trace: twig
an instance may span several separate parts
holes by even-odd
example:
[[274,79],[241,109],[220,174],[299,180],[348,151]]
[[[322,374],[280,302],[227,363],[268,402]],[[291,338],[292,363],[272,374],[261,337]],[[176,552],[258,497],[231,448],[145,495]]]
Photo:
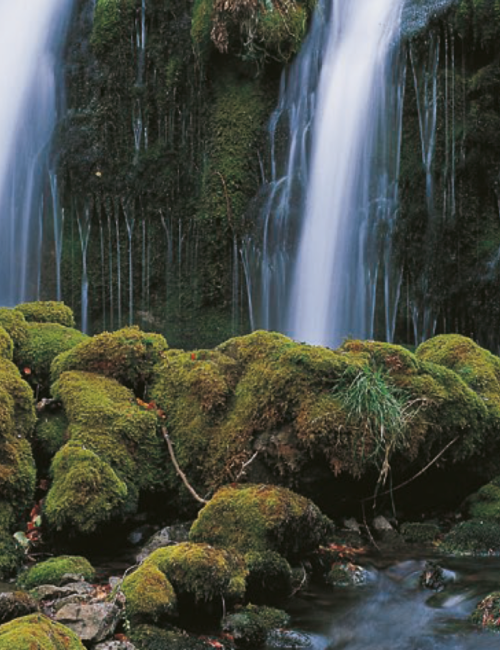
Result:
[[304,566],[302,566],[303,570],[303,577],[300,583],[292,592],[289,597],[291,597],[295,596],[298,591],[300,591],[306,582],[307,578],[307,573]]
[[232,231],[234,231],[233,218],[232,209],[227,187],[226,181],[223,175],[219,171],[213,172],[220,177],[222,184],[226,201],[227,217],[229,225]]
[[245,462],[242,466],[239,472],[234,480],[234,482],[236,482],[241,478],[244,473],[246,468],[253,462],[258,455],[259,454],[259,450],[257,450],[250,459]]
[[412,482],[420,476],[426,471],[445,453],[449,447],[455,443],[459,439],[458,435],[446,445],[426,466],[409,479],[400,484],[393,488],[385,491],[377,495],[367,497],[361,500],[361,504],[362,503],[375,499],[379,496],[383,496],[388,494],[392,494],[393,492],[402,488]]
[[162,433],[167,445],[171,459],[178,474],[186,487],[193,497],[199,502],[207,505],[208,501],[199,496],[194,489],[189,483],[185,475],[181,469],[176,459],[171,441],[165,426],[162,426],[161,429]]
[[380,550],[379,546],[377,545],[369,527],[366,518],[364,500],[361,502],[362,506],[362,512],[364,525],[365,527],[371,542],[377,550],[381,551]]

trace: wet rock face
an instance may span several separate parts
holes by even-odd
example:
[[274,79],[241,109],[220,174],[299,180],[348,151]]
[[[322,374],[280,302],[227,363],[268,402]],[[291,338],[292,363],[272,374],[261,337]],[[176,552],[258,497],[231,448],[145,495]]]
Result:
[[89,602],[87,603],[68,603],[58,610],[54,619],[74,631],[82,641],[91,642],[99,642],[109,637],[114,633],[120,618],[121,611],[115,604],[102,602],[96,603]]

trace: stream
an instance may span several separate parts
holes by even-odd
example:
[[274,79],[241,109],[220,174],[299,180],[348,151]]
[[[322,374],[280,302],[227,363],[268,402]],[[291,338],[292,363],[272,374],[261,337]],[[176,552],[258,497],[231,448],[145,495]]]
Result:
[[500,636],[494,632],[478,630],[467,620],[477,603],[488,594],[500,588],[500,558],[440,558],[439,562],[450,581],[442,592],[434,592],[419,586],[419,578],[426,561],[407,560],[392,564],[380,562],[370,566],[371,581],[362,587],[310,589],[297,596],[287,609],[291,615],[293,628],[311,638],[309,647],[318,650],[435,650],[480,650],[500,647]]

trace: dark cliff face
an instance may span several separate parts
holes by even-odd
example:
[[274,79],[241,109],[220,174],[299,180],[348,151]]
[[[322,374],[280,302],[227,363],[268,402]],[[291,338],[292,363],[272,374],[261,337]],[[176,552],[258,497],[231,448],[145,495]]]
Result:
[[[291,2],[277,2],[267,7],[254,2],[206,0],[79,0],[75,9],[67,53],[67,112],[58,132],[59,184],[64,212],[63,257],[63,298],[80,314],[85,265],[89,285],[87,311],[91,330],[112,329],[131,322],[163,332],[171,344],[188,347],[209,346],[248,330],[246,285],[239,251],[243,237],[252,232],[254,218],[248,207],[261,182],[259,159],[265,158],[266,121],[275,104],[280,70],[298,49],[312,7]],[[435,331],[457,331],[476,337],[485,345],[497,347],[500,315],[500,225],[498,183],[500,168],[500,10],[494,0],[461,0],[436,16],[424,33],[412,34],[408,55],[400,182],[401,207],[395,244],[402,281],[396,340],[410,343]],[[423,156],[433,150],[426,168]]]

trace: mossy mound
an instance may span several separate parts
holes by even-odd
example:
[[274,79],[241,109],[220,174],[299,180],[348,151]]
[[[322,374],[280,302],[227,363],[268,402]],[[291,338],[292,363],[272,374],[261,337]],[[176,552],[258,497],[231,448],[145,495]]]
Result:
[[406,522],[401,527],[400,532],[406,542],[410,543],[427,544],[434,542],[440,534],[439,526],[431,523],[411,522]]
[[149,384],[154,367],[161,359],[168,346],[164,338],[160,335],[152,333],[144,333],[137,327],[127,327],[112,333],[104,332],[81,343],[55,360],[52,366],[52,377],[53,381],[57,380],[63,372],[71,370],[79,370],[96,373],[115,379],[130,388],[134,389],[137,395],[143,397],[145,386]]
[[200,512],[190,531],[190,539],[195,542],[203,542],[218,547],[233,549],[241,554],[275,552],[292,561],[302,559],[317,549],[319,545],[326,542],[333,529],[333,525],[310,500],[285,488],[268,485],[244,485],[225,487],[218,491],[205,507]]
[[13,359],[13,344],[12,340],[5,329],[0,325],[0,357],[12,361]]
[[[189,353],[171,349],[157,367],[150,395],[166,414],[166,423],[180,465],[201,495],[235,480],[244,468],[247,478],[301,486],[303,481],[313,480],[318,464],[329,466],[333,477],[345,474],[356,479],[379,472],[386,460],[397,469],[399,479],[407,478],[451,442],[445,459],[449,465],[482,453],[493,440],[495,428],[500,421],[489,412],[484,399],[452,370],[420,359],[403,347],[375,342],[349,341],[336,351],[296,343],[281,334],[257,331],[247,336],[234,338],[212,350],[200,350]],[[173,490],[183,490],[173,469],[168,468],[168,482]],[[246,470],[243,466],[257,453],[258,457]]]
[[87,372],[65,372],[53,386],[53,396],[62,401],[69,424],[66,435],[70,441],[56,454],[52,464],[53,483],[48,495],[45,508],[48,523],[58,529],[66,528],[74,533],[95,531],[101,521],[135,512],[140,491],[152,491],[163,488],[166,459],[164,443],[156,432],[156,415],[139,407],[131,391],[111,378]]
[[14,592],[0,593],[0,625],[1,625],[14,619],[34,613],[39,611],[39,606],[35,599],[26,592],[18,590]]
[[286,612],[274,608],[266,607],[258,607],[252,604],[249,604],[235,613],[225,617],[222,623],[223,630],[230,635],[234,640],[236,647],[256,649],[263,646],[266,642],[268,636],[274,629],[286,627],[290,622],[290,617]]
[[56,323],[69,328],[75,328],[75,321],[73,312],[71,308],[67,306],[62,302],[52,301],[39,301],[37,302],[21,303],[15,307],[15,310],[20,312],[24,315],[26,322],[47,323]]
[[500,524],[500,475],[487,484],[483,486],[476,492],[468,497],[464,502],[463,507],[469,517],[475,519],[489,521],[493,521]]
[[441,548],[444,552],[456,554],[482,555],[500,552],[500,524],[492,521],[470,520],[459,524],[453,528],[444,538]]
[[416,352],[417,359],[431,362],[448,368],[452,370],[463,379],[465,383],[483,399],[487,408],[495,418],[500,417],[500,358],[479,346],[469,338],[459,335],[442,335],[433,338],[420,345]]
[[263,552],[251,552],[246,554],[244,559],[248,570],[246,597],[249,601],[257,604],[262,603],[271,603],[281,600],[290,594],[292,590],[293,578],[293,571],[287,560],[278,553],[271,551]]
[[16,363],[21,369],[25,378],[33,387],[38,387],[40,395],[48,395],[51,381],[50,371],[52,362],[58,355],[71,349],[89,338],[88,336],[77,330],[57,323],[42,323],[34,322],[27,324],[27,338],[16,349],[15,359]]
[[59,586],[62,582],[62,579],[65,574],[72,574],[81,575],[83,579],[92,582],[95,578],[95,571],[90,562],[83,557],[79,556],[58,556],[35,565],[18,576],[17,584],[24,589],[32,589],[41,585],[48,584]]
[[19,618],[0,626],[0,650],[86,650],[84,646],[76,634],[66,627],[53,621],[46,616],[39,614],[31,614],[31,615]]
[[27,323],[23,314],[18,310],[1,307],[0,310],[0,324],[6,331],[12,340],[16,350],[26,341],[28,337]]
[[157,549],[146,559],[142,566],[146,568],[150,566],[155,567],[167,577],[179,598],[185,597],[196,603],[206,603],[223,598],[230,603],[242,599],[245,593],[247,572],[243,559],[235,552],[223,549],[216,549],[208,544],[185,542],[173,546]]
[[157,627],[150,625],[138,625],[133,627],[130,637],[133,644],[140,650],[180,650],[211,650],[214,646],[209,640],[205,640],[191,635],[184,631],[177,629],[166,629]]
[[69,422],[63,410],[53,412],[47,411],[41,413],[37,421],[33,437],[36,457],[39,468],[48,469],[50,462],[59,449],[67,442]]
[[172,615],[176,612],[177,600],[174,588],[164,573],[153,563],[145,563],[124,579],[121,589],[126,597],[126,610],[127,616],[131,621],[154,622],[160,621],[166,616]]
[[470,620],[476,625],[498,631],[500,620],[500,592],[493,592],[480,601],[470,616]]
[[[8,521],[15,521],[12,510],[11,515],[8,520],[0,519],[0,580],[7,579],[14,575],[24,559],[24,554],[22,549],[14,540],[12,536],[12,525]],[[0,518],[10,509],[7,504],[0,502]]]

